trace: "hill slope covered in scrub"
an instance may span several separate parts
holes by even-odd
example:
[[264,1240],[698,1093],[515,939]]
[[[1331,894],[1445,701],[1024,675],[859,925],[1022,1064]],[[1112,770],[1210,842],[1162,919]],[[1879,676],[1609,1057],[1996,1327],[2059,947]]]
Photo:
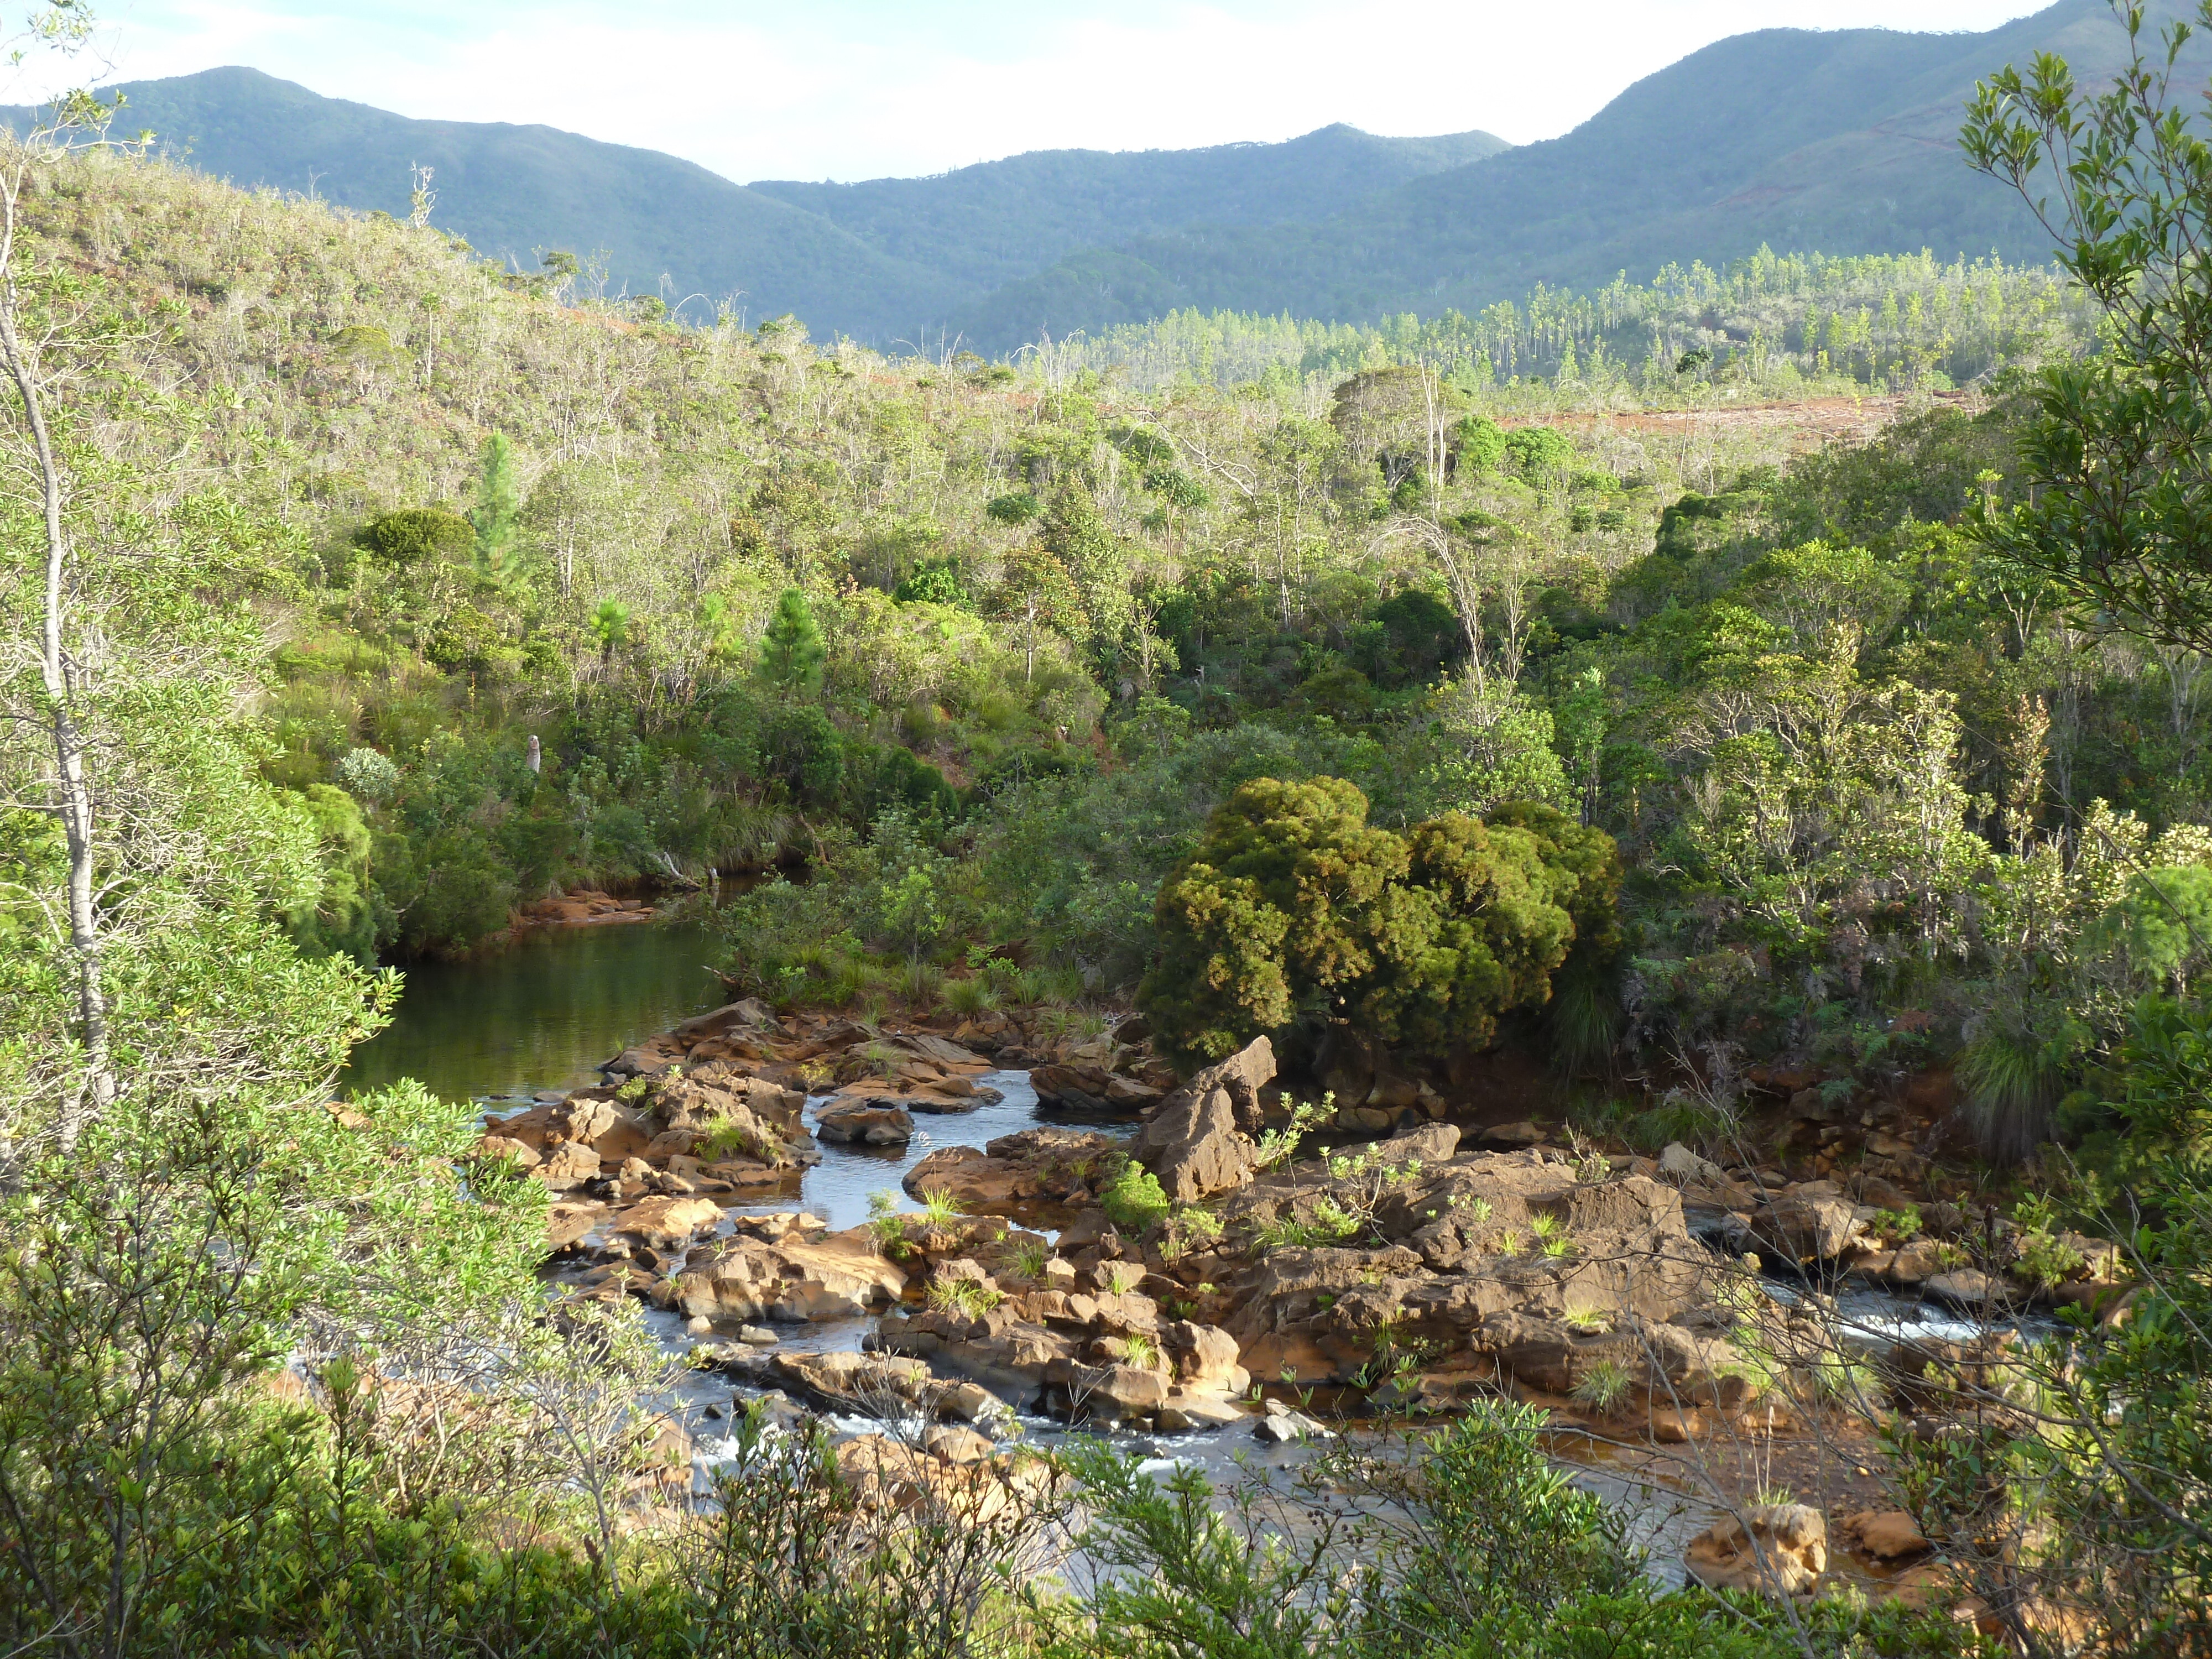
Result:
[[[878,180],[848,185],[781,181],[741,185],[675,156],[535,125],[410,119],[239,67],[116,87],[127,101],[122,130],[154,131],[159,151],[235,184],[313,194],[344,207],[407,216],[413,167],[433,168],[434,222],[488,255],[527,270],[556,247],[603,264],[610,293],[662,297],[700,321],[731,296],[754,319],[794,313],[819,334],[848,333],[874,343],[914,339],[1007,280],[1027,275],[1083,246],[1170,228],[1200,217],[1232,224],[1314,221],[1426,172],[1462,165],[1505,147],[1485,133],[1425,139],[1378,138],[1339,125],[1281,144],[1236,144],[1187,151],[1037,151],[927,179]],[[29,112],[0,111],[20,131]]]

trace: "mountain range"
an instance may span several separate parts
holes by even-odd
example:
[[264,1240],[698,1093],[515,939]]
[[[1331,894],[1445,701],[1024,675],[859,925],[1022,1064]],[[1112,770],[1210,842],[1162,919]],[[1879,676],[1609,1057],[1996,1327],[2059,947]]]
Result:
[[434,168],[434,222],[486,253],[531,268],[548,248],[602,256],[612,291],[659,295],[697,317],[732,295],[753,319],[794,312],[816,330],[882,343],[956,337],[988,352],[1196,306],[1352,320],[1517,298],[1536,282],[1583,287],[1698,258],[1713,264],[1771,246],[1839,253],[1912,251],[2044,258],[2049,239],[2009,190],[1966,168],[1955,132],[1978,77],[2053,50],[2092,80],[2122,62],[2125,37],[2102,0],[2063,1],[1983,34],[1771,29],[1728,38],[1635,83],[1565,137],[1516,148],[1480,131],[1431,138],[1384,138],[1336,125],[1284,143],[1146,152],[1036,151],[922,179],[738,184],[678,157],[535,125],[410,119],[237,67],[125,85],[125,130],[150,129],[167,154],[235,182],[306,191],[358,209],[406,212],[411,164]]

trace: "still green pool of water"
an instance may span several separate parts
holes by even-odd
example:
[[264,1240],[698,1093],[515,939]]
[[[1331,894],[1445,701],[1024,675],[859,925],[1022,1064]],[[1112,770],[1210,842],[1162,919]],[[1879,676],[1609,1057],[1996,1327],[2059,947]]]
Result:
[[725,1000],[708,967],[719,948],[711,930],[693,923],[665,922],[544,929],[492,953],[455,963],[419,962],[405,969],[405,988],[392,1025],[356,1051],[339,1083],[342,1092],[356,1096],[410,1076],[442,1098],[461,1102],[596,1083],[598,1066],[628,1045]]

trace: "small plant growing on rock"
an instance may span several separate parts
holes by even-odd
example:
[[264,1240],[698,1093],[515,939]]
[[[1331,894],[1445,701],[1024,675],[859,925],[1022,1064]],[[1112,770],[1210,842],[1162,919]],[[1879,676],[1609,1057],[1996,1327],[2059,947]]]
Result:
[[1223,1224],[1220,1218],[1210,1212],[1194,1205],[1187,1205],[1176,1209],[1172,1217],[1172,1224],[1178,1234],[1188,1240],[1208,1243],[1218,1240],[1223,1231]]
[[932,1309],[957,1313],[969,1318],[980,1318],[1006,1300],[1003,1293],[969,1279],[933,1280],[927,1290],[927,1301]]
[[767,1145],[753,1129],[735,1120],[725,1120],[715,1124],[699,1144],[698,1151],[704,1162],[713,1162],[741,1156],[772,1166],[781,1162],[781,1148]]
[[2064,1242],[2054,1231],[2057,1218],[2057,1206],[2042,1194],[2022,1198],[2014,1206],[2012,1218],[2022,1230],[2014,1243],[2011,1267],[2017,1275],[2039,1289],[2050,1290],[2087,1266],[2086,1258],[2078,1249]]
[[1133,1290],[1141,1279],[1141,1274],[1124,1264],[1115,1263],[1104,1267],[1101,1274],[1101,1281],[1109,1293],[1118,1296],[1125,1294]]
[[1610,1310],[1593,1305],[1571,1305],[1563,1310],[1562,1321],[1571,1329],[1580,1334],[1606,1334],[1613,1328],[1613,1316]]
[[1098,1200],[1108,1218],[1123,1232],[1142,1233],[1168,1218],[1171,1205],[1156,1175],[1133,1160],[1125,1163],[1113,1180],[1101,1189]]
[[1032,1280],[1042,1279],[1050,1255],[1049,1247],[1042,1240],[1024,1241],[1016,1246],[1013,1252],[1013,1262],[1016,1271],[1024,1278]]
[[1881,1210],[1867,1224],[1868,1231],[1890,1248],[1901,1248],[1925,1230],[1923,1219],[1917,1205],[1908,1205],[1900,1210]]
[[1255,1161],[1261,1170],[1272,1169],[1289,1162],[1307,1130],[1334,1115],[1334,1096],[1333,1092],[1325,1094],[1320,1105],[1304,1102],[1293,1103],[1289,1126],[1282,1129],[1265,1130],[1258,1143]]
[[642,1100],[653,1085],[653,1079],[642,1073],[632,1077],[617,1088],[614,1097],[625,1105],[634,1105]]
[[950,1190],[942,1188],[923,1194],[921,1200],[923,1217],[930,1226],[949,1226],[964,1215],[964,1207]]
[[1542,1254],[1548,1259],[1561,1259],[1572,1254],[1576,1246],[1564,1223],[1558,1217],[1540,1212],[1531,1218],[1530,1230]]
[[1603,1416],[1611,1416],[1624,1402],[1632,1385],[1632,1379],[1626,1367],[1615,1360],[1601,1359],[1593,1364],[1574,1387],[1570,1398]]
[[2047,1291],[2061,1284],[2087,1265],[2083,1253],[2047,1231],[2022,1233],[2016,1243],[2011,1268],[2021,1278],[2038,1289]]
[[908,1217],[898,1212],[896,1195],[888,1191],[877,1191],[869,1195],[870,1220],[867,1224],[879,1253],[895,1260],[909,1253],[907,1240]]
[[1156,1369],[1158,1362],[1158,1346],[1151,1337],[1141,1333],[1131,1332],[1120,1339],[1125,1364],[1144,1370]]

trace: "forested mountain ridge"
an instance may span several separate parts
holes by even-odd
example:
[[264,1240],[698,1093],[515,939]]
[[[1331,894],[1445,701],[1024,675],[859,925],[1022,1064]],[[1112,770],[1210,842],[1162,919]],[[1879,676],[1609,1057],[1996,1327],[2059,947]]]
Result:
[[998,294],[962,319],[970,337],[993,349],[1050,331],[1096,331],[1186,307],[1356,320],[1401,311],[1475,310],[1543,283],[1595,287],[1621,270],[1640,281],[1670,262],[1745,258],[1764,244],[1840,253],[1930,250],[2037,261],[2049,254],[2049,239],[2014,193],[1959,164],[1957,126],[1977,79],[1997,66],[2056,50],[2088,80],[2107,73],[2124,57],[2124,33],[2100,0],[2065,1],[1983,35],[1771,29],[1725,39],[1635,84],[1570,134],[1413,181],[1319,226],[1261,229],[1218,222],[1088,252]]
[[957,337],[989,355],[1194,307],[1344,321],[1476,310],[1541,283],[1596,288],[1620,271],[1641,282],[1670,263],[1746,258],[1763,245],[1839,254],[1917,252],[2040,262],[2049,241],[2017,197],[1958,164],[1956,127],[1978,76],[2054,49],[2093,80],[2120,61],[2123,33],[2100,0],[2061,3],[1980,35],[1773,29],[1729,38],[1636,83],[1565,137],[1513,149],[1480,131],[1432,139],[1382,138],[1334,125],[1286,143],[1148,152],[1040,151],[927,177],[838,184],[777,180],[742,186],[678,159],[538,127],[409,120],[236,68],[131,85],[125,128],[150,127],[169,151],[222,178],[314,191],[343,205],[404,214],[410,163],[435,168],[434,223],[526,267],[546,248],[605,252],[611,290],[681,301],[696,321],[731,295],[751,318],[795,313],[818,335],[845,333],[870,344]]
[[[660,297],[701,321],[731,295],[753,318],[796,313],[818,334],[846,333],[872,343],[915,340],[1003,283],[1035,272],[1075,249],[1168,229],[1196,220],[1254,224],[1317,220],[1426,172],[1462,165],[1506,148],[1486,132],[1413,139],[1377,137],[1338,125],[1280,144],[1234,144],[1185,151],[1038,151],[932,177],[844,185],[783,181],[743,186],[678,157],[536,125],[410,119],[240,67],[116,87],[127,101],[120,131],[152,131],[160,152],[237,184],[301,191],[356,210],[408,214],[412,166],[433,168],[434,222],[489,256],[531,270],[544,249],[603,256],[610,293]],[[28,111],[0,109],[0,123],[24,128]]]
[[1195,223],[1265,226],[1325,220],[1364,198],[1430,173],[1470,165],[1510,148],[1504,141],[1480,131],[1431,138],[1382,138],[1340,123],[1279,143],[1240,143],[1179,151],[1034,151],[927,178],[878,179],[852,184],[757,181],[749,188],[821,214],[886,254],[948,272],[987,290],[1028,276],[1076,250]]

